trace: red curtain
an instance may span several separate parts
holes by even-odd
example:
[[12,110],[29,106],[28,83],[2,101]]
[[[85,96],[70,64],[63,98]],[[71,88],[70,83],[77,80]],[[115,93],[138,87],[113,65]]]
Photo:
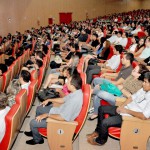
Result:
[[60,24],[63,23],[69,24],[72,20],[72,13],[59,13],[60,23]]

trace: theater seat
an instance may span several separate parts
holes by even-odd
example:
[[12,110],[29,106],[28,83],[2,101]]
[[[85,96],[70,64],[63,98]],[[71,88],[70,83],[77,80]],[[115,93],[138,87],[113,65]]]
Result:
[[26,115],[27,101],[27,93],[26,89],[21,89],[17,95],[16,95],[15,99],[16,103],[20,105],[20,119],[21,117],[20,122],[20,126],[21,126],[24,120]]
[[8,69],[8,71],[4,73],[3,74],[3,86],[2,91],[5,92],[5,91],[8,86],[10,82],[11,76],[11,70]]
[[47,121],[47,130],[43,128],[40,128],[38,129],[41,135],[47,136],[50,149],[53,150],[60,150],[63,148],[66,150],[71,150],[72,148],[72,141],[74,141],[76,139],[80,132],[85,122],[87,115],[90,103],[91,93],[90,89],[90,85],[86,84],[83,88],[84,98],[82,107],[81,111],[79,115],[75,120],[76,121],[69,122],[63,121],[59,121],[48,118]]
[[37,70],[33,70],[31,73],[31,81],[36,80],[34,79],[38,80],[38,74]]
[[80,76],[82,80],[82,85],[84,86],[86,83],[86,74],[82,72],[81,71]]
[[139,39],[147,36],[145,34],[143,31],[141,31],[137,33],[137,35]]
[[27,104],[26,113],[28,113],[35,99],[36,90],[37,88],[38,80],[36,79],[32,81],[31,82],[28,89],[29,92],[28,93]]
[[18,104],[14,104],[11,108],[7,115],[5,116],[6,128],[6,132],[3,139],[0,144],[0,150],[8,150],[10,149],[12,145],[15,140],[20,128],[20,105]]
[[43,81],[43,79],[45,71],[45,65],[43,64],[42,68],[41,66],[39,70],[38,81],[38,88],[37,89],[39,90]]
[[2,91],[3,87],[3,76],[0,76],[0,91]]
[[127,44],[125,48],[126,50],[130,48],[128,47],[130,47],[132,42],[132,38],[128,37],[128,39]]

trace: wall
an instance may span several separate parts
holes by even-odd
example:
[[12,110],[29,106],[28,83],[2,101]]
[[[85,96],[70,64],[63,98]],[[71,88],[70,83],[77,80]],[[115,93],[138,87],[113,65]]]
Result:
[[[43,0],[0,0],[0,35],[5,35],[9,32],[14,34],[16,30],[23,32],[26,29],[30,29],[31,27],[35,27],[44,26],[48,24],[48,18],[52,18],[54,19],[54,23],[59,23],[59,12],[71,12],[73,13],[72,17],[73,21],[85,20],[86,16],[86,13],[88,13],[88,18],[92,18],[96,17],[100,15],[112,14],[111,13],[127,11],[137,9],[139,9],[141,5],[141,0]],[[39,21],[39,26],[38,24]]]
[[150,0],[140,0],[142,1],[141,4],[141,8],[146,9],[150,9]]

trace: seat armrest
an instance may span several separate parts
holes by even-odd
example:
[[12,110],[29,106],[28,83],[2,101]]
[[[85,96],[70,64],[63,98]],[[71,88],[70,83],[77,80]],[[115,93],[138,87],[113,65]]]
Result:
[[56,120],[49,118],[45,121],[48,123],[56,123],[62,125],[67,125],[65,124],[72,125],[76,125],[77,127],[78,123],[75,121],[68,122],[66,121],[62,121]]
[[126,98],[122,97],[117,97],[116,100],[116,106],[119,106],[123,104],[126,100]]
[[150,123],[150,119],[144,120],[140,119],[136,117],[125,116],[121,117],[123,118],[123,121],[129,121],[143,123]]

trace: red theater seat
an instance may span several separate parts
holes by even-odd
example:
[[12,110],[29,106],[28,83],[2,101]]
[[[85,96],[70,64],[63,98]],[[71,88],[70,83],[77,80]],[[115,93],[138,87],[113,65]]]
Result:
[[36,79],[32,81],[31,82],[28,89],[29,93],[28,91],[27,104],[26,112],[28,113],[35,99],[36,90],[37,88],[38,80]]
[[26,114],[27,100],[27,91],[25,89],[21,89],[17,95],[16,95],[15,99],[16,103],[20,105],[20,126],[21,126],[25,118]]
[[20,128],[20,105],[18,104],[14,104],[11,108],[9,112],[8,113],[5,118],[6,126],[6,132],[3,139],[0,144],[0,150],[8,150],[10,149],[12,145],[15,140]]
[[45,65],[43,64],[42,68],[41,66],[39,70],[38,81],[38,88],[37,89],[39,90],[41,86],[43,79],[45,71]]
[[3,86],[2,90],[4,93],[6,89],[10,82],[11,76],[11,70],[6,71],[8,72],[3,73]]

